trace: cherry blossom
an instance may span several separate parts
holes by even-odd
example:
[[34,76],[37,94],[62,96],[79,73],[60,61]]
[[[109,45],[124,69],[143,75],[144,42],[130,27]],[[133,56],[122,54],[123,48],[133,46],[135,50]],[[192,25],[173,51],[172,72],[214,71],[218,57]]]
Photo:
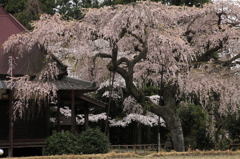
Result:
[[[181,6],[167,6],[159,3],[151,2],[138,2],[127,5],[121,5],[96,9],[89,9],[81,20],[77,21],[64,21],[59,14],[53,16],[47,15],[42,15],[40,20],[34,23],[35,29],[31,32],[11,36],[7,42],[3,46],[6,53],[13,52],[20,55],[26,50],[30,50],[36,45],[40,48],[44,48],[48,53],[60,58],[65,63],[70,65],[71,74],[78,77],[86,80],[95,81],[99,84],[106,81],[109,77],[109,71],[114,72],[119,75],[124,79],[126,88],[131,95],[143,108],[148,110],[163,118],[172,135],[173,146],[176,151],[184,151],[184,144],[182,130],[180,121],[175,112],[180,101],[187,100],[197,100],[205,109],[209,110],[217,108],[220,115],[224,115],[237,112],[239,103],[239,48],[238,50],[240,34],[239,30],[240,24],[240,6],[235,3],[219,1],[212,4],[206,4],[202,8]],[[163,101],[163,106],[155,103],[139,89],[148,82],[156,85],[163,84],[161,90]],[[51,77],[52,71],[48,74],[44,74],[45,77]],[[53,87],[49,86],[48,90],[56,91]],[[41,78],[36,80],[41,82]]]

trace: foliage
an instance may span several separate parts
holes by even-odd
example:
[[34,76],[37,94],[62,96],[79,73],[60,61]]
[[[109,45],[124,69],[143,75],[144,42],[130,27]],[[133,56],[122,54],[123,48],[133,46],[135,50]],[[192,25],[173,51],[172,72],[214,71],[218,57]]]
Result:
[[[178,6],[182,5],[191,6],[195,5],[197,6],[201,6],[201,4],[212,2],[211,0],[150,0],[156,2],[160,2],[167,5],[176,5]],[[108,5],[112,5],[125,4],[134,3],[137,1],[135,0],[104,0],[102,4],[101,5],[101,6]]]
[[81,18],[81,12],[80,7],[81,9],[80,2],[81,1],[75,0],[71,1],[67,0],[57,0],[56,3],[57,9],[56,7],[56,12],[57,12],[63,15],[65,19],[69,19],[71,18],[75,19],[79,19],[80,16]]
[[195,5],[202,4],[209,2],[211,2],[211,0],[162,0],[163,3],[173,5],[182,5],[191,6]]
[[142,91],[146,96],[150,96],[158,94],[158,87],[154,86],[144,86],[142,87]]
[[91,128],[86,131],[84,131],[76,136],[67,131],[63,133],[58,132],[47,138],[47,141],[45,154],[48,155],[54,155],[73,154],[77,154],[81,153],[85,154],[102,153],[107,153],[109,150],[109,142],[107,137],[101,132],[99,128],[91,129]]
[[77,150],[76,143],[76,136],[67,131],[63,133],[58,132],[53,134],[53,135],[47,138],[47,141],[45,154],[48,155],[55,155],[72,154],[76,154]]
[[11,0],[5,0],[3,1],[1,0],[1,4],[4,4],[4,9],[9,13],[14,15],[15,14],[19,12],[22,12],[26,7],[28,1],[24,0],[17,0],[19,1]]
[[55,0],[39,0],[40,7],[43,13],[44,13],[48,14],[53,15],[55,12],[54,8],[55,10],[56,6],[57,5]]
[[109,142],[107,136],[106,136],[101,132],[99,128],[94,128],[96,129],[91,128],[83,132],[78,135],[77,140],[78,152],[80,152],[82,154],[96,154],[101,153],[99,154],[106,153],[109,151]]
[[17,0],[19,1],[11,0],[7,0],[9,1],[4,1],[0,2],[0,3],[4,4],[4,8],[7,12],[11,14],[24,26],[28,29],[30,30],[33,29],[30,23],[33,21],[38,20],[39,20],[40,14],[45,13],[53,15],[55,13],[54,8],[56,7],[55,0]]
[[74,19],[78,20],[83,17],[82,12],[83,9],[82,8],[86,9],[87,8],[98,8],[99,6],[99,2],[96,0],[71,0],[73,1],[67,0],[56,0],[56,6],[55,11],[61,14],[64,18],[65,19],[69,20],[70,19]]
[[240,141],[240,128],[239,126],[240,122],[240,118],[238,116],[240,115],[229,115],[228,118],[227,122],[224,124],[227,126],[225,126],[229,133],[229,136],[232,141],[236,143],[239,143]]
[[22,12],[19,12],[13,15],[21,22],[22,26],[23,25],[29,30],[33,29],[31,25],[31,22],[37,20],[39,20],[39,16],[42,12],[40,8],[40,4],[39,4],[38,0],[28,0],[28,4],[27,2],[26,6]]
[[208,150],[214,148],[214,143],[212,142],[210,137],[207,132],[207,126],[206,128],[207,118],[207,112],[201,107],[197,105],[192,104],[188,102],[188,103],[181,105],[180,106],[177,110],[176,114],[180,117],[182,125],[183,132],[185,140],[185,146],[189,148],[189,147],[193,149]]

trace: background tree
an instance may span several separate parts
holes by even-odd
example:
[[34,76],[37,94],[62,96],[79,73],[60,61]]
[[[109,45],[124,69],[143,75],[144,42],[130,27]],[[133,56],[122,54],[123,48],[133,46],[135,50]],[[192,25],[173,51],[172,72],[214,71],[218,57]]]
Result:
[[162,2],[165,4],[175,5],[179,5],[194,6],[192,5],[200,6],[200,4],[208,3],[209,2],[213,2],[210,0],[163,0]]
[[[100,82],[106,79],[109,71],[115,72],[122,76],[125,82],[127,90],[142,107],[162,117],[171,133],[174,149],[177,151],[184,151],[184,145],[181,121],[176,114],[176,110],[179,106],[180,102],[186,99],[193,99],[198,101],[203,108],[217,108],[220,115],[224,115],[228,113],[237,113],[239,101],[239,78],[238,74],[239,42],[239,27],[240,23],[239,14],[239,6],[229,2],[225,4],[221,2],[207,5],[201,8],[166,6],[158,3],[140,2],[124,6],[108,7],[97,9],[89,9],[84,18],[79,21],[67,21],[61,20],[61,16],[57,13],[55,16],[43,15],[40,20],[35,23],[35,28],[32,32],[11,37],[4,45],[5,52],[15,52],[21,54],[21,50],[29,49],[36,44],[50,53],[59,54],[58,57],[69,57],[70,55],[75,62],[76,71],[79,77]],[[156,84],[163,78],[163,87],[161,97],[163,101],[160,105],[155,103],[141,91],[143,80]],[[55,78],[56,71],[53,67],[49,67],[48,75]],[[34,82],[41,81],[46,72],[35,78]],[[20,80],[15,82],[20,87],[27,81],[25,80]],[[57,91],[52,87],[48,87],[51,92]],[[30,93],[27,88],[21,92],[24,93]]]
[[99,2],[96,0],[71,0],[73,1],[67,0],[57,0],[56,2],[56,6],[55,11],[59,13],[65,17],[67,19],[77,19],[77,20],[81,18],[82,16],[82,8],[98,8],[99,6]]
[[17,1],[13,0],[0,0],[0,4],[4,4],[4,8],[7,12],[11,14],[24,26],[28,29],[30,30],[33,29],[30,23],[33,21],[38,20],[39,20],[40,14],[46,13],[49,14],[53,15],[55,13],[54,8],[56,7],[55,0],[21,0]]
[[1,0],[0,3],[1,4],[3,4],[4,9],[9,13],[13,15],[19,12],[22,12],[26,7],[28,1],[22,0],[17,1],[11,0]]
[[14,17],[20,21],[22,25],[23,25],[29,30],[33,29],[31,25],[31,22],[35,20],[39,20],[40,14],[42,14],[42,9],[41,11],[40,5],[38,1],[39,0],[29,0],[27,4],[26,3],[26,8],[20,12],[19,12],[15,14],[14,13]]
[[57,4],[56,2],[57,7],[56,8],[56,12],[57,12],[61,14],[66,18],[69,19],[69,18],[78,19],[80,16],[81,18],[81,9],[80,11],[81,5],[79,0],[68,1],[70,0],[57,0]]
[[[196,5],[194,6],[200,7],[203,5],[201,4],[212,2],[211,0],[150,0],[156,2],[160,2],[167,5],[175,5],[179,6],[182,5],[191,6]],[[136,2],[136,0],[104,0],[102,4],[100,5],[102,6],[106,5],[110,6],[108,5],[126,4],[133,3],[131,2]]]
[[237,145],[240,141],[240,130],[239,126],[240,122],[240,118],[239,118],[238,114],[236,115],[229,115],[228,118],[227,122],[225,123],[225,127],[228,131],[229,132],[229,136],[231,140],[232,143],[237,143]]
[[57,3],[56,5],[56,0],[39,0],[40,7],[43,13],[50,14],[51,15],[55,14],[55,10]]

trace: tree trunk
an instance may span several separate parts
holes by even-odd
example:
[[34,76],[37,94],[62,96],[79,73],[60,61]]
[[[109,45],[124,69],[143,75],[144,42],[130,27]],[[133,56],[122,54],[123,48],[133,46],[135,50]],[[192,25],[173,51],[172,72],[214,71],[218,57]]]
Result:
[[170,131],[173,144],[174,150],[180,152],[185,151],[184,142],[182,127],[180,120],[179,119],[173,124],[171,124],[175,126],[173,126],[169,129]]
[[[177,89],[177,86],[172,84],[166,85],[167,89],[164,89],[164,96],[163,98],[164,102],[164,106],[161,106],[156,104],[152,102],[150,98],[145,96],[143,92],[142,92],[137,88],[133,82],[133,67],[137,61],[136,57],[133,61],[126,61],[128,66],[128,70],[122,68],[118,66],[117,57],[116,59],[118,47],[117,49],[117,47],[112,50],[112,55],[115,55],[112,57],[112,61],[111,63],[107,65],[109,71],[115,71],[121,75],[124,79],[126,84],[126,87],[131,95],[144,107],[146,107],[152,112],[156,114],[164,119],[170,131],[172,136],[173,146],[175,151],[181,152],[185,150],[184,146],[184,142],[182,129],[180,121],[176,115],[176,112],[175,114],[177,103],[175,97]],[[147,51],[146,43],[144,43],[144,49],[140,54],[145,55]],[[140,55],[138,56],[139,60],[141,60]]]
[[173,143],[174,150],[180,152],[185,151],[184,140],[182,128],[181,122],[175,112],[176,112],[177,106],[177,102],[175,98],[176,95],[177,85],[174,85],[169,84],[165,85],[163,100],[164,100],[164,107],[168,108],[167,112],[166,110],[164,114],[165,115],[161,115],[165,121],[169,130],[171,134],[171,138]]
[[153,112],[162,117],[166,123],[166,125],[168,128],[171,134],[171,138],[173,143],[173,147],[175,151],[180,152],[181,152],[185,151],[184,140],[183,134],[182,127],[180,120],[176,115],[169,107],[161,106],[151,106],[150,108],[151,112]]

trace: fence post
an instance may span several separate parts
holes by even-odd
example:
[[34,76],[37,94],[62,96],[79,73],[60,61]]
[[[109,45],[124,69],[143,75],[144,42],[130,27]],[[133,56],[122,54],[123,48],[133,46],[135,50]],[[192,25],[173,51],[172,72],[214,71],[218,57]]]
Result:
[[160,142],[160,133],[158,133],[158,146],[157,151],[159,154],[160,150],[160,145],[161,147]]
[[146,149],[145,151],[146,146],[144,144],[144,153],[146,156]]

